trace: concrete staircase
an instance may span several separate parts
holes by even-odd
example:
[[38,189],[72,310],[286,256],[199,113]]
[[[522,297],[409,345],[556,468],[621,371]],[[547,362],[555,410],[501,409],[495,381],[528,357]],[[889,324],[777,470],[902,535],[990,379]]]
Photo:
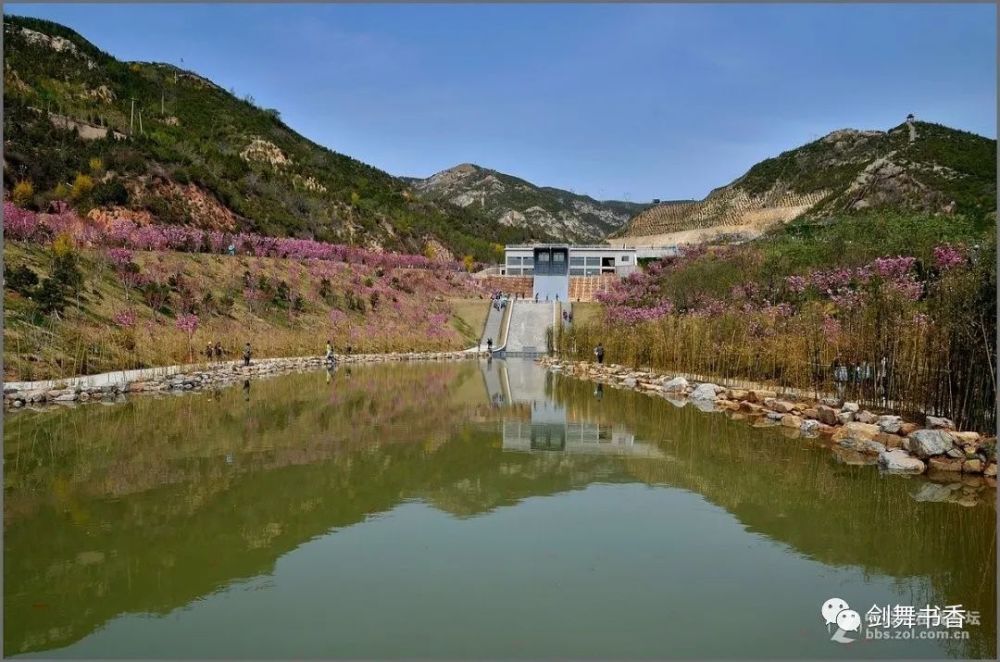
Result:
[[529,300],[518,300],[512,304],[510,324],[505,348],[508,355],[525,354],[547,354],[546,330],[553,325],[555,302],[543,302],[535,303]]
[[493,348],[498,348],[501,343],[501,332],[503,316],[504,311],[495,309],[490,301],[489,313],[484,327],[484,331],[479,343],[480,349],[485,350],[487,347],[487,339],[493,338]]

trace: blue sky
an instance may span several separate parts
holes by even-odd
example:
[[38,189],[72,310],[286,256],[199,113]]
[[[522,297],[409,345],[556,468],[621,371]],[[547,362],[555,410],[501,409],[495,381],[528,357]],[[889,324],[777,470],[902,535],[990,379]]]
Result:
[[315,5],[6,5],[6,12],[47,18],[66,24],[117,58],[177,63],[280,112],[290,126],[319,143],[398,175],[424,176],[462,162],[473,162],[530,180],[599,197],[635,200],[697,198],[741,175],[752,164],[840,128],[888,129],[909,114],[995,138],[996,134],[996,10],[994,5]]

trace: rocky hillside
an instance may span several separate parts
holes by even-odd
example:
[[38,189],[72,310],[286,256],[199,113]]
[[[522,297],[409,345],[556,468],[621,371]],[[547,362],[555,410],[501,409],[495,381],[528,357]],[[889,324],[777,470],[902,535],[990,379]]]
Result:
[[622,228],[633,215],[645,208],[645,204],[617,201],[599,201],[590,197],[555,188],[538,186],[519,178],[472,164],[461,164],[424,179],[409,179],[415,192],[423,198],[433,201],[446,201],[484,216],[502,227],[524,229],[534,240],[552,240],[576,242],[598,241]]
[[638,244],[693,242],[724,235],[755,236],[770,227],[799,217],[818,219],[855,214],[872,210],[914,212],[934,214],[962,214],[985,224],[995,219],[996,197],[996,141],[940,125],[910,120],[888,131],[861,131],[848,129],[836,131],[816,141],[757,164],[732,184],[713,190],[704,200],[685,204],[665,204],[652,207],[637,215],[620,235],[631,237]]
[[524,239],[528,235],[516,227],[500,225],[465,208],[415,197],[403,180],[312,142],[285,125],[277,110],[258,107],[251,97],[241,99],[201,76],[166,64],[118,61],[64,26],[43,20],[4,16],[4,184],[18,204],[43,211],[61,199],[94,218],[127,217],[139,222],[186,224],[204,228],[252,231],[273,236],[291,236],[410,252],[440,252],[442,247],[456,256],[471,254],[481,259],[496,259],[495,244]]

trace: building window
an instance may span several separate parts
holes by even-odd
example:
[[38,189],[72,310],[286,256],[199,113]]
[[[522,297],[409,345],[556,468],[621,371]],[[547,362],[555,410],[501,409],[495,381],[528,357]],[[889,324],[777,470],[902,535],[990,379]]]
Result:
[[556,262],[561,263],[565,262],[565,254],[561,252],[558,252],[553,254],[553,262]]
[[586,271],[586,275],[589,276],[596,276],[600,274],[600,269],[598,268],[587,268]]
[[620,263],[625,264],[629,263],[629,256],[627,255],[623,255],[620,259]]
[[569,272],[571,276],[585,276],[585,269],[581,267],[579,268],[570,268]]
[[549,253],[545,252],[538,254],[538,262],[549,262],[550,258],[550,257]]
[[570,266],[584,266],[585,262],[584,257],[576,256],[574,257],[570,257]]
[[507,265],[522,265],[522,258],[515,256],[507,256]]
[[586,266],[600,266],[601,262],[601,257],[586,257]]
[[519,268],[507,268],[506,271],[506,275],[510,275],[514,276],[521,275],[522,270]]
[[534,272],[534,270],[532,267],[528,267],[523,269],[523,275],[528,276],[532,276]]

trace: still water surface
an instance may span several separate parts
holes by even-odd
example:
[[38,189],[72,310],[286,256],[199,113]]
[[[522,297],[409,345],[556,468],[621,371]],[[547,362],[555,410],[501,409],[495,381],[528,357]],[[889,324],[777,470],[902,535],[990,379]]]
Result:
[[[532,657],[996,657],[995,493],[980,491],[976,505],[929,501],[925,479],[882,475],[874,468],[841,463],[818,444],[630,391],[619,391],[546,373],[528,361],[354,367],[252,382],[249,387],[9,415],[4,422],[4,654],[47,657]],[[842,598],[863,615],[876,605],[961,605],[982,613],[967,639],[832,642],[818,610],[831,597]]]

